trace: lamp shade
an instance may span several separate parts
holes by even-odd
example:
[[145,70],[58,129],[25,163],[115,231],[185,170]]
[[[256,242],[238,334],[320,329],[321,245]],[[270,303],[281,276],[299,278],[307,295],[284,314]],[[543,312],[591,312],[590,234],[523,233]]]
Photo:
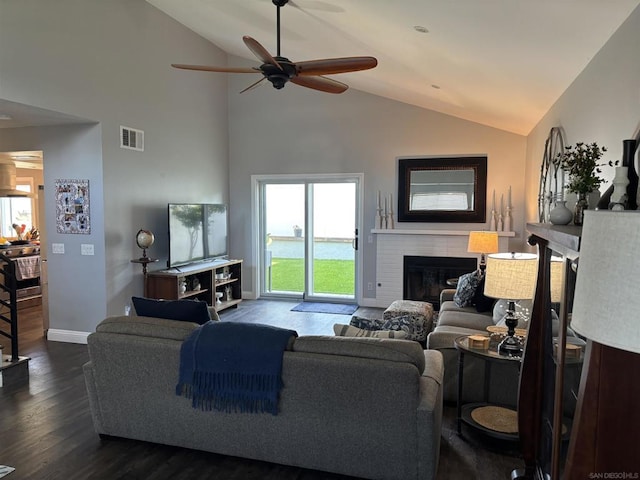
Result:
[[499,254],[492,254],[487,257],[487,265],[485,277],[485,281],[484,294],[489,297],[510,300],[516,300],[529,299],[533,298],[534,294],[537,277],[537,255],[525,253],[503,253]]
[[498,242],[498,233],[494,231],[471,231],[469,234],[468,247],[467,251],[473,253],[495,253],[499,251]]
[[551,302],[556,303],[560,302],[561,300],[564,283],[564,263],[562,259],[558,257],[552,257],[551,260],[550,294],[551,298]]
[[574,330],[591,340],[612,347],[640,354],[640,326],[638,318],[640,310],[640,297],[635,280],[640,270],[640,212],[636,211],[586,211],[583,225],[571,325]]

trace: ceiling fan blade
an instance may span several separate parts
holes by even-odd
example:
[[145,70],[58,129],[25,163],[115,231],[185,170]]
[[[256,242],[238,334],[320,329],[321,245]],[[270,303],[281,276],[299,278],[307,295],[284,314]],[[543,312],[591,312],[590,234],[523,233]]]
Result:
[[243,36],[243,40],[245,44],[254,55],[264,63],[269,64],[276,66],[281,70],[283,70],[282,66],[278,62],[259,42],[252,38],[248,36]]
[[320,76],[308,77],[303,77],[297,76],[289,80],[293,83],[305,87],[329,93],[337,94],[342,93],[348,89],[348,85],[338,81],[325,77]]
[[216,72],[231,73],[262,73],[259,68],[251,67],[253,68],[245,67],[225,67],[209,66],[197,65],[175,64],[170,65],[175,68],[191,70],[204,71]]
[[378,63],[376,57],[365,56],[361,57],[351,57],[335,58],[296,62],[295,64],[298,75],[306,76],[313,75],[323,75],[344,73],[370,69],[375,67]]
[[258,87],[265,79],[266,81],[266,77],[264,77],[259,80],[255,82],[239,92],[240,93],[244,93]]
[[345,12],[344,8],[333,5],[327,2],[322,1],[318,0],[304,0],[299,4],[297,1],[289,0],[288,4],[298,9],[303,10],[309,9],[334,13],[343,13]]

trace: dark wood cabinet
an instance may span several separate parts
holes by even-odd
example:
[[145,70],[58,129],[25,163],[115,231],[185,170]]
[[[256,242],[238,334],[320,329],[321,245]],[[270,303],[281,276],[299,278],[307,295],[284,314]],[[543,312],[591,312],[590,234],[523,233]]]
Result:
[[[518,423],[525,469],[512,472],[512,478],[548,480],[559,480],[564,466],[571,428],[571,421],[577,398],[581,368],[584,351],[580,350],[577,358],[567,359],[567,329],[570,319],[575,281],[575,265],[580,251],[581,227],[573,226],[558,226],[549,224],[529,223],[526,228],[530,234],[529,243],[538,247],[539,260],[537,284],[522,362],[518,401]],[[559,256],[564,263],[561,301],[557,310],[559,321],[557,332],[553,332],[552,309],[550,289],[551,283],[551,256]]]
[[242,301],[242,260],[209,261],[147,273],[147,296],[151,298],[172,300],[179,299],[197,299],[205,301],[208,305],[213,306],[219,311],[236,306]]

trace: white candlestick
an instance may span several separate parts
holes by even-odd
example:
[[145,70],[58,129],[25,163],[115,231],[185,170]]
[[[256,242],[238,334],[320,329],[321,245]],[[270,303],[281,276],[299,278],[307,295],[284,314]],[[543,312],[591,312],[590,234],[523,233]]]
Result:
[[503,213],[503,194],[501,194],[500,206],[499,215],[502,215]]
[[492,211],[495,211],[495,207],[496,199],[495,189],[493,190],[492,203]]
[[510,208],[511,208],[512,204],[511,199],[511,186],[509,186],[508,194],[508,198],[507,207]]
[[380,209],[381,207],[381,194],[379,190],[377,192],[377,208]]

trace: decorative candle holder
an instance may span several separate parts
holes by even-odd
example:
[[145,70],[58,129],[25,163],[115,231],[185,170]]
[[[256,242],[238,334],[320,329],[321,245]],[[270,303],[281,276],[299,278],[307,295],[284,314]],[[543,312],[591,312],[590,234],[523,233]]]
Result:
[[382,208],[378,208],[377,211],[377,219],[378,223],[377,227],[380,229],[383,229],[384,227],[385,219],[384,221],[383,210]]
[[506,208],[506,212],[504,220],[504,231],[512,231],[512,219],[511,210],[512,210],[511,206],[507,206]]

